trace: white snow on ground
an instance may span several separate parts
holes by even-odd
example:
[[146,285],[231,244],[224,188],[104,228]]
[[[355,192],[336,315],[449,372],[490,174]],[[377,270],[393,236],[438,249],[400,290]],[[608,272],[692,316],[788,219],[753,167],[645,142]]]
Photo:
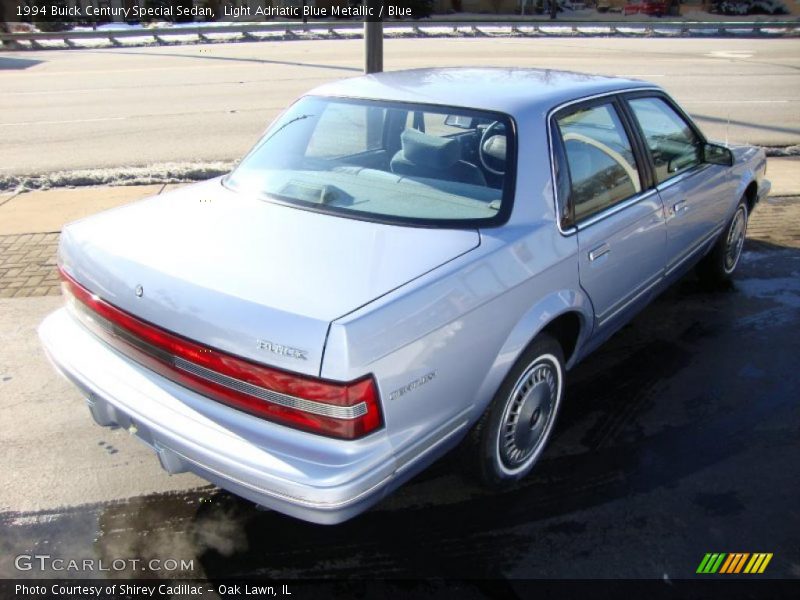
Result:
[[607,26],[603,27],[597,27],[599,26],[591,27],[586,27],[578,26],[577,30],[582,33],[595,34],[607,34],[611,33],[611,28]]
[[141,36],[125,37],[115,38],[120,46],[128,46],[132,47],[149,45],[153,45],[157,44],[157,43],[154,37],[150,35],[146,36]]
[[483,26],[476,23],[475,27],[485,34],[498,35],[503,35],[507,33],[509,29],[509,26]]
[[[447,35],[452,33],[452,27],[444,26],[437,27],[426,24],[424,28],[424,33],[431,35]],[[384,31],[393,33],[402,34],[408,33],[408,27],[393,27],[384,25]]]
[[70,47],[62,40],[36,40],[36,43],[31,45],[35,48],[56,49],[62,49]]
[[210,41],[219,42],[228,42],[235,41],[239,40],[243,38],[243,34],[236,32],[232,33],[203,33],[203,37]]
[[131,30],[143,29],[144,27],[140,24],[130,24],[122,22],[115,22],[113,23],[107,23],[99,25],[95,27],[83,26],[77,26],[72,29],[72,31],[108,31]]
[[621,26],[616,27],[617,32],[622,34],[629,35],[643,35],[648,32],[640,28],[627,27]]
[[140,185],[197,181],[209,179],[230,172],[235,163],[218,161],[203,163],[169,163],[139,167],[128,167],[63,171],[40,175],[23,176],[7,175],[0,175],[0,191],[21,191],[35,189],[48,189],[58,187],[69,187],[95,185]]
[[719,29],[715,27],[711,26],[712,27],[696,28],[691,28],[685,31],[690,35],[701,36],[715,36],[719,34]]
[[78,48],[84,48],[88,49],[99,48],[105,48],[110,47],[113,45],[108,38],[97,38],[93,39],[83,38],[70,38],[69,45]]
[[766,152],[767,156],[779,157],[796,156],[800,156],[800,145],[791,145],[793,146],[777,147],[765,147],[764,149]]
[[346,28],[342,28],[332,27],[331,30],[337,34],[344,37],[345,36],[361,35],[362,31],[359,29]]
[[199,41],[200,38],[195,34],[173,34],[158,34],[158,38],[163,41],[167,43],[191,43]]
[[553,25],[551,26],[540,26],[539,28],[541,32],[546,33],[559,34],[563,34],[572,33],[572,26],[559,26]]
[[[266,41],[281,40],[284,36],[284,32],[248,32],[248,36],[249,38],[261,41]],[[327,33],[327,30],[324,32]]]

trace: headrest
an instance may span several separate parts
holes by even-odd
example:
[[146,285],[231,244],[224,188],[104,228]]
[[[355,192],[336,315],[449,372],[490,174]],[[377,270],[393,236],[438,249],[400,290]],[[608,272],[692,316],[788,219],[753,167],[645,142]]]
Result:
[[405,129],[401,135],[403,157],[414,164],[427,166],[434,169],[447,169],[459,161],[461,152],[460,145],[457,140],[442,138],[425,134],[413,129]]

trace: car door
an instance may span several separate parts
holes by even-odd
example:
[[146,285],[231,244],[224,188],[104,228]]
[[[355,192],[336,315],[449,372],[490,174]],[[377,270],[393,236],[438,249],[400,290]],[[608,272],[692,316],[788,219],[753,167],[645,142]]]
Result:
[[705,246],[723,227],[733,182],[729,169],[723,166],[709,164],[702,159],[705,140],[695,126],[666,96],[652,92],[628,96],[627,100],[633,122],[640,130],[650,159],[658,192],[665,208],[667,233],[667,275],[675,272],[698,256]]
[[627,320],[635,309],[645,303],[664,275],[666,232],[662,205],[658,195],[651,185],[650,174],[643,159],[642,149],[617,98],[612,96],[562,108],[554,115],[551,124],[556,149],[559,193],[560,210],[566,215],[566,225],[578,238],[580,283],[589,296],[594,307],[596,332],[609,334]]

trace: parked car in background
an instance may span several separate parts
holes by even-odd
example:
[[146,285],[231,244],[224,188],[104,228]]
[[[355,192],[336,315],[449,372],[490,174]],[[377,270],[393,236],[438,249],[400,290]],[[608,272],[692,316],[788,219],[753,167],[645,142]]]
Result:
[[657,294],[694,266],[706,282],[729,279],[739,263],[750,211],[769,192],[763,149],[711,143],[665,91],[647,82],[546,70],[449,68],[388,72],[325,84],[290,105],[231,174],[68,224],[61,235],[58,259],[67,305],[45,319],[38,332],[54,366],[80,389],[97,424],[124,427],[154,449],[167,472],[189,471],[259,504],[316,523],[338,523],[359,514],[461,442],[478,480],[492,488],[510,487],[528,474],[542,455],[564,399],[566,373],[629,320]]
[[780,0],[724,0],[714,4],[712,12],[733,16],[740,16],[752,14],[773,15],[785,15],[790,13],[784,2]]
[[632,15],[643,15],[661,17],[667,13],[667,2],[658,0],[631,0],[623,7],[623,14],[627,16]]
[[780,0],[753,0],[750,4],[749,14],[781,15],[788,15],[790,12],[785,3]]
[[559,6],[564,9],[572,11],[582,10],[586,10],[586,3],[570,0],[559,0]]

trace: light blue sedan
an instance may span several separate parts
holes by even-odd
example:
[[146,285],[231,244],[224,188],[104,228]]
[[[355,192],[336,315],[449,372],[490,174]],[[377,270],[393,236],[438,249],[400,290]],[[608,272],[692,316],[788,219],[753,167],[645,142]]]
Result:
[[741,255],[749,212],[769,191],[763,150],[710,143],[664,90],[644,82],[545,70],[464,68],[402,71],[360,77],[322,86],[290,105],[231,174],[72,223],[62,233],[58,259],[68,306],[47,317],[39,334],[55,366],[81,390],[97,423],[125,427],[152,447],[168,472],[189,471],[254,502],[314,523],[339,523],[362,512],[462,441],[481,482],[492,487],[510,486],[529,473],[544,450],[563,400],[566,371],[598,346],[668,285],[696,265],[700,277],[714,284],[732,276]]

